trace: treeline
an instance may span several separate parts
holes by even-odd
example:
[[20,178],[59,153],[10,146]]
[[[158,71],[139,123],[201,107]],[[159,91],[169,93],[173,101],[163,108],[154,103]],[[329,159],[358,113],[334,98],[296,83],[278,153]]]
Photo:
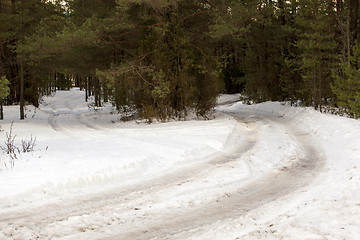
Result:
[[42,95],[50,94],[57,89],[66,89],[74,85],[86,90],[86,98],[93,96],[97,106],[110,101],[120,110],[134,110],[143,118],[151,119],[184,118],[190,111],[204,116],[215,104],[216,96],[221,92],[231,93],[240,92],[250,101],[257,102],[270,100],[298,102],[321,109],[324,105],[337,107],[351,116],[360,118],[360,47],[358,42],[359,0],[334,1],[316,0],[289,1],[253,0],[246,1],[204,0],[71,0],[64,1],[26,0],[0,0],[0,79],[0,105],[20,103],[20,118],[24,118],[24,106],[26,101],[37,106]]

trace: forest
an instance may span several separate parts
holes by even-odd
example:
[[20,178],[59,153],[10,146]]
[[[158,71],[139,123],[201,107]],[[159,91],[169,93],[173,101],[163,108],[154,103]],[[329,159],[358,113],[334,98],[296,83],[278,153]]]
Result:
[[20,104],[19,119],[25,119],[24,108],[28,103],[38,107],[42,97],[75,86],[85,90],[87,99],[92,96],[97,107],[109,101],[120,111],[134,111],[141,118],[166,120],[170,118],[182,119],[191,112],[204,117],[215,105],[219,93],[241,93],[243,100],[252,103],[267,101],[285,101],[304,106],[311,106],[322,111],[326,109],[336,109],[340,113],[356,118],[360,118],[360,44],[357,40],[359,36],[359,0],[163,0],[0,0],[0,120],[4,117],[3,105]]

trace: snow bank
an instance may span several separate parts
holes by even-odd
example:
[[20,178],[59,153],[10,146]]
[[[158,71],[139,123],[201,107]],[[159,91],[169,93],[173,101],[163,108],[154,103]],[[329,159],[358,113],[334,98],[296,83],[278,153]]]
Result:
[[58,91],[54,97],[45,98],[39,109],[28,107],[26,113],[28,117],[25,121],[18,121],[18,107],[5,107],[5,119],[1,124],[4,131],[0,132],[0,137],[4,141],[6,132],[9,132],[11,122],[13,122],[13,132],[16,136],[16,145],[21,146],[20,140],[33,136],[37,138],[36,152],[19,154],[14,168],[10,168],[8,162],[10,157],[0,152],[0,202],[15,206],[17,201],[32,197],[40,199],[68,194],[80,194],[82,190],[89,191],[85,188],[103,189],[110,185],[119,185],[134,184],[139,181],[154,178],[181,165],[186,165],[225,151],[231,151],[235,144],[229,146],[228,140],[232,134],[236,134],[238,124],[234,119],[224,118],[208,121],[199,121],[177,122],[150,125],[120,122],[120,115],[116,113],[108,114],[111,110],[105,109],[91,110],[84,101],[84,93],[77,89],[70,91]]

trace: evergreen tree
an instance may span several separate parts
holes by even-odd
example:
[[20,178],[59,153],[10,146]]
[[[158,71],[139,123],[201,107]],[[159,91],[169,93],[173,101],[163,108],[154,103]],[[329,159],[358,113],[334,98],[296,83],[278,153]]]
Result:
[[284,98],[282,89],[279,83],[279,77],[281,70],[282,61],[281,56],[285,45],[284,38],[284,33],[282,26],[285,22],[285,15],[283,1],[281,6],[277,6],[274,1],[253,0],[244,2],[240,1],[227,2],[226,7],[222,7],[220,13],[215,11],[214,23],[212,27],[212,35],[218,39],[221,47],[221,52],[220,57],[223,64],[223,76],[227,82],[227,78],[234,79],[242,86],[243,92],[246,95],[252,100],[256,101],[275,100],[281,100]]
[[[58,0],[54,1],[32,0],[0,0],[0,76],[6,75],[9,80],[9,95],[6,99],[6,104],[20,103],[20,118],[24,117],[24,103],[28,102],[37,106],[40,97],[57,89],[67,89],[74,84],[86,90],[86,101],[92,94],[98,107],[105,101],[112,101],[119,110],[134,110],[144,118],[167,119],[171,117],[184,118],[190,109],[195,110],[197,114],[204,115],[214,106],[217,93],[222,90],[229,93],[241,92],[250,100],[257,102],[269,100],[300,100],[305,104],[320,108],[336,95],[339,105],[349,110],[349,114],[355,115],[358,98],[345,99],[352,87],[356,89],[357,65],[353,59],[356,55],[354,46],[359,33],[358,28],[359,0],[344,1],[306,0],[273,1],[261,0],[237,1],[213,0],[179,0],[163,1],[141,0]],[[341,62],[338,74],[332,75],[331,71]]]
[[331,70],[333,69],[337,60],[336,43],[334,40],[334,28],[332,18],[334,9],[331,4],[330,7],[328,1],[322,1],[306,0],[299,2],[299,9],[295,19],[295,23],[299,32],[298,39],[295,46],[299,49],[299,53],[296,57],[299,62],[299,71],[303,81],[299,90],[301,91],[304,100],[307,105],[312,105],[316,108],[322,106],[328,99],[332,97],[332,93],[330,87],[332,80]]
[[334,72],[335,80],[331,87],[337,99],[336,102],[337,105],[342,108],[351,116],[356,118],[360,118],[360,45],[357,43],[352,49],[353,54],[349,56],[349,61],[342,61],[338,72]]
[[54,5],[54,3],[48,1],[34,0],[24,0],[18,1],[12,0],[10,1],[2,0],[1,6],[0,23],[0,34],[2,58],[2,70],[4,75],[5,73],[10,82],[10,95],[8,99],[8,104],[16,103],[20,103],[20,119],[24,119],[24,106],[26,101],[38,106],[38,101],[39,97],[38,90],[38,85],[39,83],[36,74],[37,69],[33,67],[33,62],[29,55],[26,44],[26,39],[37,32],[39,24],[43,24],[47,23],[48,18]]
[[155,3],[151,2],[124,1],[123,14],[128,16],[127,21],[132,36],[127,35],[127,39],[135,39],[132,48],[132,56],[125,56],[119,64],[113,64],[111,68],[107,70],[98,71],[98,76],[112,88],[124,88],[129,91],[114,91],[114,93],[126,94],[126,96],[118,96],[114,98],[126,100],[120,102],[133,104],[141,116],[150,119],[155,118],[166,119],[173,116],[183,119],[189,109],[195,109],[199,115],[203,115],[214,106],[216,95],[218,91],[217,79],[210,68],[211,62],[206,53],[208,49],[202,40],[200,31],[205,31],[206,27],[188,23],[195,18],[202,22],[204,15],[203,6],[190,1],[179,1]]

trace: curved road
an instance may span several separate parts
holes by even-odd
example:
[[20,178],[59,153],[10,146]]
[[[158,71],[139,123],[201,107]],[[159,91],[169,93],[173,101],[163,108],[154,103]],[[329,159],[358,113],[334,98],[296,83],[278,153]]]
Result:
[[[240,113],[228,113],[249,129],[244,136],[238,136],[246,139],[236,151],[227,155],[219,155],[205,161],[181,168],[165,174],[161,177],[124,188],[115,187],[92,194],[58,198],[50,202],[21,209],[21,207],[2,209],[0,217],[0,229],[10,228],[30,233],[26,239],[174,239],[178,237],[182,239],[193,237],[193,230],[232,218],[238,218],[259,207],[287,196],[308,184],[314,179],[323,166],[324,162],[319,151],[312,145],[308,135],[298,129],[295,121],[271,114],[262,112],[257,113],[244,111]],[[209,175],[220,179],[225,177],[231,167],[248,167],[242,157],[257,154],[255,146],[260,141],[259,137],[265,125],[271,128],[280,135],[293,141],[301,147],[302,155],[289,165],[283,166],[268,172],[260,178],[252,181],[232,183],[231,187],[225,186],[221,189],[211,181],[207,180]],[[208,192],[210,196],[206,199],[196,199],[194,191]],[[48,121],[54,126],[53,118],[60,114],[51,114]],[[70,111],[65,114],[75,114],[69,106]],[[187,191],[193,191],[190,195]],[[191,195],[191,199],[185,198]],[[10,235],[6,236],[11,239]]]

